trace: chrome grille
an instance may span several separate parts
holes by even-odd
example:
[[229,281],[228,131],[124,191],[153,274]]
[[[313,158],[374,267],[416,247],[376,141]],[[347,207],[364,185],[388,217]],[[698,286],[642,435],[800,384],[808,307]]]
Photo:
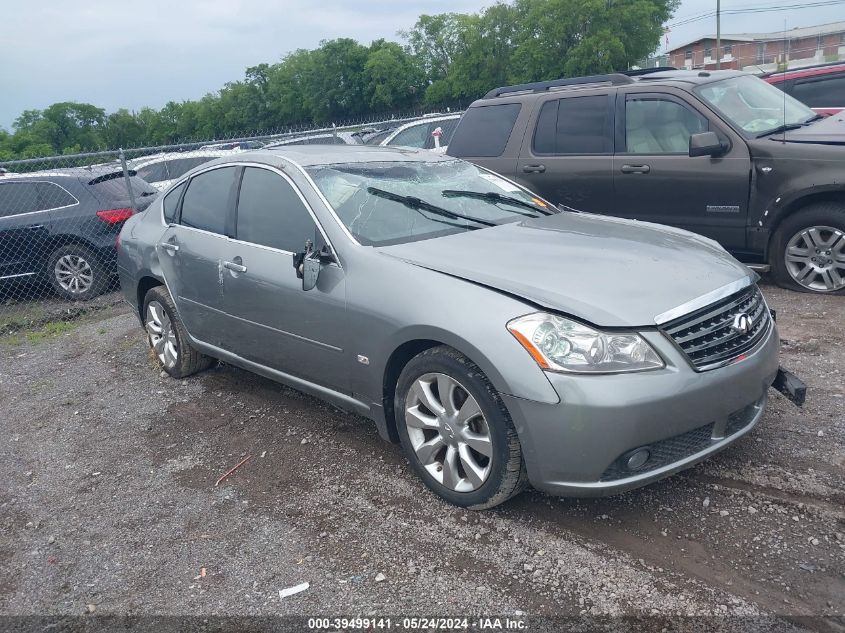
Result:
[[[714,368],[727,363],[755,347],[770,330],[771,317],[758,287],[754,285],[706,307],[679,318],[662,326],[663,331],[674,341],[687,356],[695,368],[700,371]],[[736,331],[733,327],[735,316],[745,313],[751,320],[751,327],[744,333]]]

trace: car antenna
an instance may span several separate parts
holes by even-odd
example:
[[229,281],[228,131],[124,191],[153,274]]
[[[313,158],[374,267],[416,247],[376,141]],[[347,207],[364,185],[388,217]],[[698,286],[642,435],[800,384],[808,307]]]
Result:
[[[787,21],[785,17],[784,22],[784,42],[783,47],[784,55],[783,74],[783,78],[785,81],[789,60],[789,41],[787,37]],[[783,125],[782,142],[786,144],[786,91],[783,89]],[[786,87],[784,83],[784,88]]]

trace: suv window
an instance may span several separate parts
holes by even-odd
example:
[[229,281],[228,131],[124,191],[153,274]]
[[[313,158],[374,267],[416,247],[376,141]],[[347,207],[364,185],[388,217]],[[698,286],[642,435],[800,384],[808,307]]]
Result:
[[692,134],[707,131],[709,126],[707,119],[677,101],[652,97],[644,97],[628,96],[626,100],[625,117],[625,136],[627,153],[650,154],[687,153],[689,149],[689,138]]
[[609,101],[606,95],[572,97],[546,102],[541,109],[538,119],[533,141],[534,152],[540,154],[606,154],[612,152],[611,123]]
[[62,187],[56,184],[49,182],[37,182],[35,186],[39,201],[38,205],[40,210],[60,208],[74,205],[78,203],[77,199]]
[[77,204],[78,200],[61,187],[53,183],[47,182],[9,182],[0,184],[0,217],[7,217],[15,215],[69,206]]
[[449,144],[448,153],[453,156],[484,157],[496,157],[502,154],[508,142],[521,108],[520,103],[509,103],[469,108],[461,118],[458,128],[460,131]]
[[163,213],[165,222],[170,223],[174,221],[179,200],[182,192],[185,188],[187,182],[185,182],[176,187],[164,197],[163,204]]
[[432,128],[430,122],[412,126],[398,133],[387,145],[418,148],[424,148],[430,135],[430,131]]
[[840,107],[845,105],[845,74],[807,80],[796,80],[791,95],[810,107]]
[[38,197],[35,185],[37,183],[24,183],[8,182],[6,183],[0,183],[0,217],[7,217],[19,214],[32,212],[40,210]]
[[136,173],[140,177],[149,183],[161,182],[169,179],[167,175],[166,162],[162,160],[162,162],[152,164],[139,168]]
[[200,157],[193,157],[174,159],[166,162],[168,179],[176,179],[186,173],[190,170],[213,159],[211,156],[204,156]]
[[183,199],[180,221],[182,225],[221,234],[225,234],[226,219],[236,167],[224,167],[199,174],[191,179]]
[[298,194],[290,183],[279,175],[266,169],[247,167],[244,172],[239,195],[236,225],[236,239],[291,252],[303,251],[306,240],[315,241],[316,229],[313,219]]

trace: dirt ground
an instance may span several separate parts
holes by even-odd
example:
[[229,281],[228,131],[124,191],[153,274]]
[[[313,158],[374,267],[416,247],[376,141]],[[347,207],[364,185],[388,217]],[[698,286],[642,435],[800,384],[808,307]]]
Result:
[[[845,631],[845,329],[845,297],[808,296],[765,285],[764,294],[778,313],[783,363],[809,384],[807,405],[801,411],[774,391],[762,423],[734,446],[693,469],[637,491],[597,500],[560,499],[529,491],[495,510],[479,513],[454,508],[432,496],[410,472],[399,447],[381,442],[372,423],[259,377],[225,365],[181,382],[162,376],[151,360],[138,322],[122,305],[88,314],[70,326],[41,336],[0,339],[0,615],[117,614],[142,615],[423,615],[472,614],[575,616],[710,616],[747,623],[766,621],[765,630]],[[311,586],[297,595],[280,598],[279,590],[305,582]],[[217,487],[217,478],[248,456],[249,460]]]

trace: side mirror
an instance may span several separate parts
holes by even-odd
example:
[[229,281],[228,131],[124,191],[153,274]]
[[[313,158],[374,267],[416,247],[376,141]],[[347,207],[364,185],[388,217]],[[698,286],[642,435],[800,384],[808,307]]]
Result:
[[305,251],[293,254],[293,264],[298,278],[302,279],[302,287],[304,291],[312,290],[317,284],[320,272],[328,264],[336,261],[334,255],[329,247],[325,245],[318,251],[313,251],[313,245],[309,239],[305,246]]
[[689,157],[708,156],[717,156],[722,154],[726,149],[715,132],[709,131],[691,135],[689,139]]

